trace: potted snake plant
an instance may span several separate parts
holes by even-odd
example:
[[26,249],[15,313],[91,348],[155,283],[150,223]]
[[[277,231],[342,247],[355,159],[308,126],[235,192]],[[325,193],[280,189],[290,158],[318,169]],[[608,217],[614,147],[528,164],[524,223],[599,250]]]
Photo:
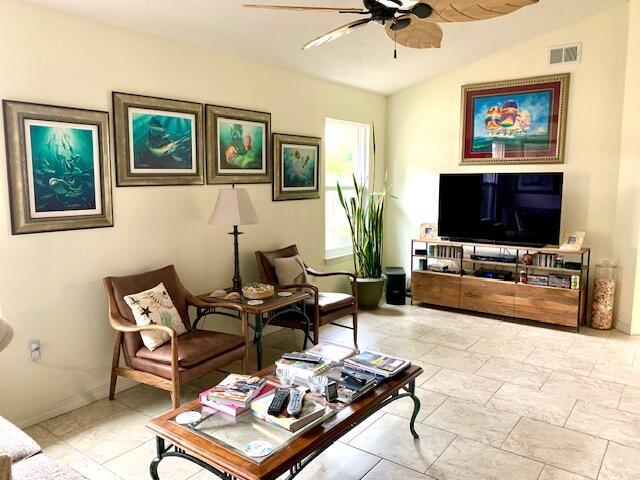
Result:
[[346,198],[338,182],[337,189],[340,202],[348,219],[352,241],[355,272],[357,279],[358,303],[360,308],[367,309],[377,308],[381,298],[385,281],[382,269],[383,237],[383,219],[385,202],[390,190],[386,184],[382,192],[368,192],[364,181],[359,183],[353,174],[353,183],[356,195]]

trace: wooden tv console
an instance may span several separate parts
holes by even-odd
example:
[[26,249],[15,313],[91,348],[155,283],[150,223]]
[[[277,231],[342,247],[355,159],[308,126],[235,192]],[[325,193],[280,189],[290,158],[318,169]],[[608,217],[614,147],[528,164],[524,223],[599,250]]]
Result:
[[[424,240],[412,240],[411,247],[412,266],[411,285],[411,303],[417,302],[524,319],[578,328],[585,320],[589,279],[590,249],[584,248],[575,252],[562,251],[557,248],[530,248],[519,246]],[[530,275],[543,275],[578,276],[579,288],[568,288],[520,283],[519,278],[521,270]],[[562,267],[524,264],[523,255],[540,255],[561,255],[564,260],[579,263],[581,269],[570,269]],[[514,278],[510,281],[475,276],[474,272],[481,268],[511,272]],[[516,258],[514,263],[472,259],[471,255],[478,254],[489,256],[507,256]],[[448,266],[449,272],[432,271],[434,262]],[[431,245],[435,253],[440,249],[440,255],[435,255],[430,250]],[[426,254],[415,252],[425,250]]]

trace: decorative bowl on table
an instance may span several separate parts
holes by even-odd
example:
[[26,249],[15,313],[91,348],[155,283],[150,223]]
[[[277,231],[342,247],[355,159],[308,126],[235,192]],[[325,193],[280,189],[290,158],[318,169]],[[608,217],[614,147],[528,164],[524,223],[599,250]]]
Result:
[[254,300],[263,299],[268,298],[274,295],[274,289],[273,285],[264,284],[260,283],[252,283],[242,287],[242,293],[244,297]]

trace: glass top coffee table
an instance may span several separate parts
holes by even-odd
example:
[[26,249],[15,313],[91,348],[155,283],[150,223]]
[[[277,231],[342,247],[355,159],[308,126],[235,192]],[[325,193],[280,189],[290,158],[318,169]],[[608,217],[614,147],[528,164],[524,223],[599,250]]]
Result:
[[[158,465],[165,457],[177,457],[189,460],[225,480],[238,479],[252,480],[275,479],[288,471],[290,480],[328,447],[371,415],[391,402],[408,396],[414,401],[414,409],[407,433],[418,439],[414,424],[420,408],[420,401],[415,395],[415,379],[423,372],[419,366],[410,366],[401,373],[378,386],[370,392],[349,405],[333,404],[327,406],[325,413],[320,419],[299,431],[294,433],[253,416],[251,412],[247,412],[234,419],[203,406],[197,399],[151,421],[147,427],[156,434],[157,455],[150,464],[151,479],[159,480]],[[254,458],[245,453],[245,448],[250,442],[267,441],[274,450],[268,456]],[[202,419],[190,425],[180,425],[175,420],[178,414],[190,411],[202,412]],[[255,375],[271,378],[276,368],[271,366]]]

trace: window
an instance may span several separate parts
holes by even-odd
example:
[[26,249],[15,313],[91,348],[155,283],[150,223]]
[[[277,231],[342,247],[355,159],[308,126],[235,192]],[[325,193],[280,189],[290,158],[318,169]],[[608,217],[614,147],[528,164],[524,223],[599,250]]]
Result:
[[352,175],[355,173],[357,181],[368,180],[370,129],[369,125],[327,118],[325,128],[325,258],[329,259],[352,254],[351,236],[348,222],[338,196],[336,184],[339,182],[344,194],[348,197],[354,194]]

